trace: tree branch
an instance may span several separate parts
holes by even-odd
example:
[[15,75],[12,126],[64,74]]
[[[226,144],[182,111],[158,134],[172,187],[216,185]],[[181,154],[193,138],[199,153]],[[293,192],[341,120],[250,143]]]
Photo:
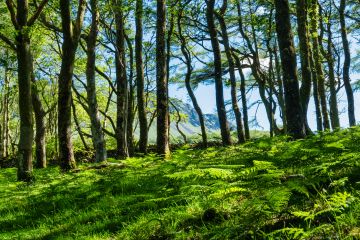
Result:
[[19,30],[20,27],[19,27],[16,16],[14,3],[13,2],[12,0],[6,0],[6,4],[9,11],[10,12],[11,20],[16,30]]
[[11,40],[1,33],[0,34],[0,40],[1,40],[7,44],[12,50],[16,51],[16,47],[15,42],[14,44]]
[[40,15],[45,6],[48,2],[50,0],[43,0],[37,8],[36,12],[34,14],[28,21],[27,26],[32,26],[38,18]]

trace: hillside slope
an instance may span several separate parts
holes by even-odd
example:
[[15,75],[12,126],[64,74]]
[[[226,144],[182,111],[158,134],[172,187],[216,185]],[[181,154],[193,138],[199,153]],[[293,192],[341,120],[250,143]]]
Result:
[[283,137],[271,139],[264,138],[239,146],[224,148],[210,148],[205,150],[181,149],[173,153],[171,160],[164,161],[152,155],[145,158],[134,158],[126,160],[119,165],[117,160],[110,158],[111,165],[104,168],[88,170],[89,165],[82,165],[78,173],[60,174],[58,168],[49,168],[35,171],[37,182],[30,185],[16,182],[16,169],[0,169],[0,239],[355,239],[360,237],[360,128],[353,128],[335,133],[328,133],[315,136],[305,140],[289,142]]

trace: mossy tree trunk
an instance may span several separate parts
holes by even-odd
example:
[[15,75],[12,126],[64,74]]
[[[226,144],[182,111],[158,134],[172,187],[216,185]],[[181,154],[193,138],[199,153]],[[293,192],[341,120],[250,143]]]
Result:
[[297,75],[296,56],[290,20],[290,9],[288,0],[275,0],[276,17],[276,30],[278,38],[282,69],[283,71],[283,77],[285,93],[287,128],[289,134],[296,139],[306,137],[305,129],[304,118],[300,100],[299,85]]
[[91,130],[92,136],[93,146],[95,150],[95,162],[102,162],[106,161],[107,155],[105,142],[101,124],[99,116],[98,104],[96,94],[96,79],[95,75],[96,57],[96,45],[97,41],[98,29],[99,17],[98,4],[97,0],[90,0],[91,16],[92,16],[90,32],[87,39],[87,60],[86,69],[87,89],[88,113],[91,123]]
[[148,135],[147,124],[147,115],[146,110],[145,95],[144,91],[145,86],[143,56],[143,13],[143,0],[136,0],[136,13],[135,17],[136,24],[135,47],[136,71],[137,95],[138,115],[140,132],[139,141],[139,152],[146,154],[147,152]]
[[167,65],[166,46],[166,0],[157,0],[157,12],[156,35],[156,66],[157,106],[157,153],[166,157],[170,154],[169,143],[169,125],[168,92]]

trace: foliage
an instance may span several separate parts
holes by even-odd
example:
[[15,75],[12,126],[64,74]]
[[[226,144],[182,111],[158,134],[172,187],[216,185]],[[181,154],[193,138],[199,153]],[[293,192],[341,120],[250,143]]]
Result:
[[243,145],[224,148],[220,147],[198,150],[185,147],[174,152],[170,160],[163,160],[154,155],[150,155],[144,158],[131,158],[122,162],[126,168],[119,168],[116,159],[109,159],[109,167],[87,170],[93,165],[85,164],[80,166],[80,171],[62,175],[58,169],[53,167],[34,171],[38,181],[30,185],[23,183],[15,182],[15,169],[0,169],[0,190],[1,194],[0,213],[0,239],[252,239],[351,239],[359,237],[360,221],[359,171],[360,155],[358,146],[360,141],[360,128],[351,128],[333,133],[324,133],[300,141],[288,142],[286,138],[282,137],[272,139],[263,137]]

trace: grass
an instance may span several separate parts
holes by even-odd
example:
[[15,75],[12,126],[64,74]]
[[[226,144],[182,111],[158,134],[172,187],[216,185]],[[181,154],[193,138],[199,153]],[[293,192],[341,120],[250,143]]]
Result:
[[[360,238],[360,128],[352,128],[334,133],[325,133],[300,141],[288,142],[285,137],[269,138],[261,138],[240,146],[210,148],[205,150],[195,150],[185,146],[173,153],[172,158],[165,161],[153,155],[142,158],[131,158],[123,162],[126,167],[119,169],[116,165],[101,169],[85,170],[75,173],[61,174],[57,167],[35,170],[36,182],[30,185],[16,182],[16,169],[0,169],[0,239],[351,239]],[[85,169],[90,164],[84,164],[79,167]],[[110,162],[119,162],[114,159],[109,159]]]

